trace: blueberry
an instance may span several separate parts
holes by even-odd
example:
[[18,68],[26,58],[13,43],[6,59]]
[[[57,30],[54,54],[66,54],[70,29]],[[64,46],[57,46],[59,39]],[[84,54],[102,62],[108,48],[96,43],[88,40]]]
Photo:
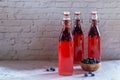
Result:
[[55,71],[55,68],[53,68],[52,71]]
[[94,58],[89,58],[89,60],[92,60]]
[[97,61],[95,58],[92,60]]
[[46,69],[46,71],[49,71],[49,69]]
[[89,70],[88,74],[92,74],[91,70],[90,72]]
[[89,60],[92,58],[87,58]]
[[89,62],[88,58],[86,61],[87,65]]
[[83,63],[84,63],[84,60],[80,61]]
[[86,60],[83,60],[82,63],[86,63]]
[[52,71],[56,71],[54,70],[56,69],[51,67],[50,70]]
[[87,77],[88,75],[89,74],[85,73],[84,76]]
[[92,73],[91,75],[92,77],[96,75]]
[[51,70],[53,70],[52,66],[50,69]]
[[90,59],[89,62],[90,63],[92,63],[94,61]]

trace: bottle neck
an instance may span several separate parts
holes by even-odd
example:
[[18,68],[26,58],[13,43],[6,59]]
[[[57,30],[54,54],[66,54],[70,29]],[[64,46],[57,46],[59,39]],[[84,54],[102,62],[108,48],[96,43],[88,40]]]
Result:
[[76,19],[75,22],[75,27],[81,27],[80,19]]
[[96,26],[98,22],[97,20],[92,20],[92,25],[95,25]]
[[70,20],[63,20],[63,28],[70,28]]

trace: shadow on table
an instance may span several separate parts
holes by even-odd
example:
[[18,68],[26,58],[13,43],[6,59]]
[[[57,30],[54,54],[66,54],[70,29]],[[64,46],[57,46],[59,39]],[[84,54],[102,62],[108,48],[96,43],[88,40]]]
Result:
[[76,68],[78,69],[74,69],[74,74],[77,75],[83,74],[87,72],[80,68]]
[[71,75],[66,75],[68,76],[64,75],[59,75],[58,72],[50,72],[42,74],[39,75],[42,75],[44,77],[51,78],[49,79],[54,78],[55,80],[55,78],[59,79],[57,78],[64,78],[71,77],[75,77],[77,75],[78,78],[82,77],[80,78],[82,78],[84,73],[87,71],[85,71],[80,68],[75,68],[73,74]]
[[4,68],[9,69],[16,70],[20,71],[18,70],[36,70],[39,69],[37,70],[41,69],[45,69],[51,67],[57,67],[57,62],[55,61],[0,61],[0,68]]

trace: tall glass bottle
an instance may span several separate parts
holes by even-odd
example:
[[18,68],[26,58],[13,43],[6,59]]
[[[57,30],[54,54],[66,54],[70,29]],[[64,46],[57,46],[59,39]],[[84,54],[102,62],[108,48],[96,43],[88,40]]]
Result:
[[80,16],[81,16],[80,12],[75,12],[75,19],[73,32],[74,46],[74,63],[79,63],[84,57],[84,37],[83,32],[81,28],[81,21]]
[[100,35],[98,27],[98,18],[97,13],[98,12],[94,11],[90,14],[92,15],[92,20],[91,18],[92,22],[91,20],[91,26],[88,36],[88,57],[90,58],[94,58],[100,61],[101,60],[100,47]]
[[74,50],[73,46],[74,42],[73,44],[73,39],[72,34],[70,28],[70,13],[68,12],[64,12],[64,15],[62,23],[63,27],[61,33],[59,37],[58,48],[58,67],[59,67],[58,71],[60,75],[72,75],[73,71],[73,59],[74,53],[73,55]]

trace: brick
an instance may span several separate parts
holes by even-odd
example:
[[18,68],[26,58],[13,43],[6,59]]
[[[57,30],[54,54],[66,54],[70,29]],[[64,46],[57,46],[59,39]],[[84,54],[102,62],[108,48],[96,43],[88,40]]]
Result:
[[0,20],[0,25],[3,26],[19,26],[21,21],[17,20]]
[[22,28],[18,26],[19,27],[5,27],[6,32],[9,33],[20,33],[22,30]]
[[27,25],[29,26],[20,26],[22,29],[23,34],[24,33],[28,33],[31,32],[31,26]]
[[119,26],[120,25],[119,20],[107,20],[105,25],[108,26]]
[[9,42],[11,45],[15,45],[16,41],[15,42],[15,38],[11,38]]
[[13,46],[11,44],[10,46],[9,39],[2,39],[4,40],[0,40],[0,46],[1,46],[0,50],[4,50],[8,51],[9,50],[13,50]]
[[8,20],[15,20],[16,18],[14,13],[9,13],[7,16]]
[[36,49],[34,50],[40,50],[44,48],[41,46],[45,45],[43,43],[43,39],[36,38],[32,38],[34,39],[31,39],[31,45],[30,43],[28,47],[30,48],[28,49],[34,49],[32,50]]
[[34,20],[34,25],[37,26],[43,27],[44,26],[48,23],[48,20]]
[[4,33],[0,33],[0,40],[3,39],[4,39]]
[[37,15],[15,15],[16,19],[21,20],[36,20],[37,19],[38,21],[39,16]]
[[22,38],[33,38],[37,37],[37,33],[33,33],[29,32],[31,33],[21,33],[18,35]]
[[103,8],[103,3],[98,2],[100,3],[96,2],[94,3],[90,3],[86,6],[90,8]]
[[4,26],[0,26],[0,33],[2,33],[6,32],[5,27]]
[[69,7],[69,8],[72,7],[72,3],[70,2],[57,2],[56,5],[56,7],[64,8]]
[[3,20],[7,19],[7,14],[0,14],[0,21],[2,19]]
[[[44,55],[43,52],[44,51],[36,50],[19,50],[17,51],[18,53],[18,59],[21,60],[39,60],[43,59],[44,61],[45,56],[42,55]],[[21,53],[23,54],[25,55],[21,55]]]
[[[0,54],[1,54],[0,57],[0,59],[5,60],[16,60],[18,58],[16,53],[18,53],[14,50],[0,50]],[[3,53],[1,53],[1,52],[2,52]],[[6,56],[6,57],[5,58],[5,56]]]
[[31,31],[32,33],[33,31],[33,33],[38,31],[38,27],[36,26],[32,26],[30,27]]
[[[39,8],[40,7],[40,3],[38,2],[25,2],[24,7],[25,8]],[[46,5],[47,5],[47,4],[46,3]]]
[[51,31],[49,32],[44,32],[43,35],[45,37],[51,38],[49,37],[55,38],[59,36],[59,32],[55,31]]
[[72,7],[76,7],[81,8],[87,7],[87,3],[75,2],[74,2],[72,6]]
[[[46,30],[46,26],[36,26],[38,30],[37,31],[39,32],[44,32]],[[44,33],[42,33],[42,34],[43,34]]]
[[108,14],[101,15],[100,18],[106,20],[119,20],[120,19],[120,15],[119,14],[115,14],[114,12],[114,14],[110,13],[111,14],[106,13]]
[[53,32],[51,31],[57,31],[55,32],[60,31],[61,31],[62,27],[63,26],[48,26],[48,25],[44,27],[45,29],[45,31],[51,32],[49,31]]
[[[39,19],[44,20],[56,20],[56,21],[62,18],[62,15],[57,13],[49,13],[51,14],[42,13],[44,14],[39,14]],[[54,16],[52,15],[54,14]]]
[[104,3],[104,7],[107,8],[113,8],[118,7],[119,3],[117,2],[113,2],[109,3]]
[[[58,47],[57,46],[58,42],[58,38],[44,38],[43,44],[45,44],[41,47],[43,47],[43,51],[45,51],[47,55],[47,50],[48,51],[55,51],[56,52]],[[48,42],[53,42],[51,43]],[[47,44],[46,45],[46,43],[47,43]],[[48,45],[48,43],[49,43],[49,44]],[[52,46],[52,47],[51,48],[51,46]],[[54,53],[55,52],[53,52],[53,53]],[[51,54],[50,53],[50,55],[51,55]]]
[[4,32],[5,36],[6,39],[17,38],[19,37],[19,33],[5,33]]
[[28,48],[27,44],[16,43],[13,47],[15,51],[16,50],[24,50],[28,49]]
[[97,10],[101,13],[102,13],[106,14],[107,12],[107,14],[112,12],[113,14],[120,13],[119,8],[102,8]]
[[[15,2],[15,7],[20,8],[24,6],[25,6],[25,2],[22,2],[18,1],[20,2]],[[12,1],[12,3],[13,3],[13,2]]]

